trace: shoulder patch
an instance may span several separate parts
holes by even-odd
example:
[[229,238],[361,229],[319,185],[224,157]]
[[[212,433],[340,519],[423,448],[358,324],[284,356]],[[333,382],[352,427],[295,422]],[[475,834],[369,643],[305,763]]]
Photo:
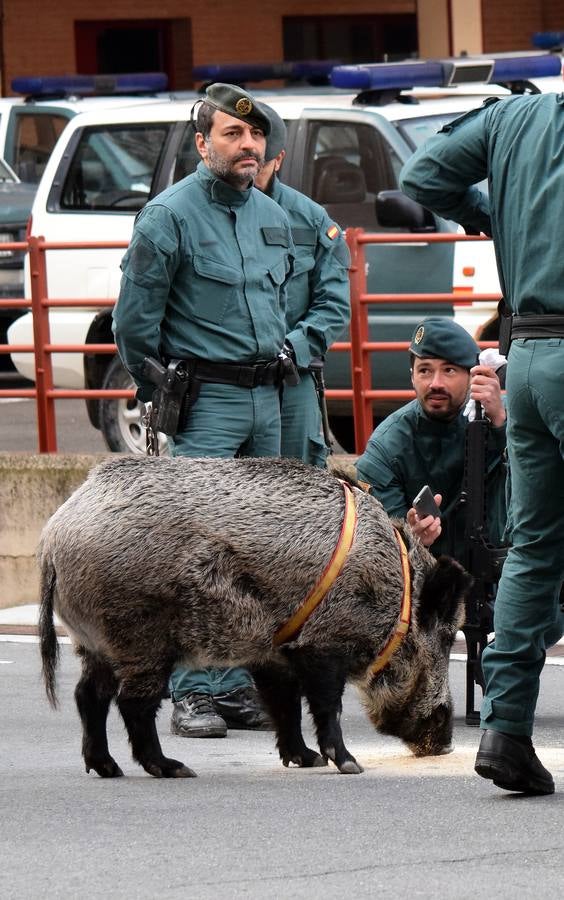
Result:
[[315,228],[305,227],[292,227],[291,230],[293,240],[296,245],[315,246],[317,239]]
[[327,230],[326,233],[330,240],[334,240],[340,234],[340,230],[337,225],[333,223]]

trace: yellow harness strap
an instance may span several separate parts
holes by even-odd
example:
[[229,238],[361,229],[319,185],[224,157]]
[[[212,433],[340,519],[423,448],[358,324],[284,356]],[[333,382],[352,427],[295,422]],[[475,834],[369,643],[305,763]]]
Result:
[[345,562],[353,542],[357,519],[357,514],[353,491],[346,482],[342,482],[345,498],[345,510],[340,535],[333,554],[319,580],[307,596],[296,612],[275,634],[273,640],[273,646],[277,647],[290,640],[296,635],[327,593],[343,568]]
[[402,599],[399,622],[393,633],[383,649],[378,655],[376,659],[368,668],[366,675],[367,680],[371,678],[385,667],[394,653],[399,647],[410,627],[411,611],[411,581],[407,548],[398,530],[394,527],[395,535],[399,546],[404,585]]

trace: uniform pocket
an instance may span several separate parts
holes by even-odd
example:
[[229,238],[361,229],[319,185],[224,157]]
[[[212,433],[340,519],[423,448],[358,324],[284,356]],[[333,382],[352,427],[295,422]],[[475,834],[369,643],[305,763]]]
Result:
[[279,287],[284,281],[286,277],[286,268],[285,263],[286,262],[282,261],[277,264],[273,265],[268,271],[268,276],[275,286]]
[[307,253],[301,254],[298,250],[293,267],[293,277],[309,271],[315,266],[315,259],[311,253]]
[[240,271],[218,260],[195,254],[192,261],[194,271],[191,294],[194,314],[197,318],[217,324],[222,324],[228,304],[233,301],[236,296],[238,287],[243,279]]

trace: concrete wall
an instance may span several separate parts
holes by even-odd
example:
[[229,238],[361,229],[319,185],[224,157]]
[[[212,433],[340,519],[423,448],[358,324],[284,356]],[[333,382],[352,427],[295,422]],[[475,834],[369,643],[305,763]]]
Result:
[[[72,454],[12,454],[0,452],[0,609],[39,602],[39,574],[34,556],[43,524],[84,480],[92,467],[113,454],[88,455]],[[329,468],[336,466],[354,478],[356,456],[336,455],[329,459]]]
[[38,572],[35,560],[35,553],[41,529],[49,517],[85,479],[90,468],[107,456],[100,456],[71,454],[44,455],[0,453],[0,608],[38,602]]

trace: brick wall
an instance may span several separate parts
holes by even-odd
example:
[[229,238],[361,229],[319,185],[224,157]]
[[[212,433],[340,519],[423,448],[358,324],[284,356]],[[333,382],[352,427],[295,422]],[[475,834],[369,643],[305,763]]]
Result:
[[[16,75],[73,73],[77,71],[73,24],[74,20],[177,18],[189,17],[192,23],[193,63],[282,60],[282,35],[281,20],[284,15],[316,15],[394,13],[415,13],[417,0],[350,0],[345,4],[340,0],[252,0],[245,4],[234,4],[232,0],[217,0],[212,4],[205,0],[99,0],[94,4],[80,0],[60,0],[56,3],[42,3],[37,0],[3,0],[4,93],[8,95],[10,79]],[[530,37],[534,31],[564,29],[564,10],[561,0],[482,0],[484,51],[530,49]]]
[[263,62],[282,60],[282,16],[289,15],[400,13],[415,13],[416,0],[349,0],[345,7],[341,0],[252,0],[245,4],[236,4],[231,0],[216,0],[212,5],[206,0],[163,0],[99,0],[94,4],[80,0],[60,0],[56,3],[43,4],[35,0],[4,0],[4,94],[9,94],[9,83],[15,75],[73,73],[77,71],[73,24],[74,20],[190,18],[192,27],[192,51],[193,63],[248,61]]
[[[496,52],[532,49],[531,36],[536,31],[564,29],[564,9],[561,3],[556,3],[551,0],[482,0],[483,31],[484,37],[484,52]],[[554,11],[554,7],[560,7],[561,12],[559,17],[555,15],[547,17],[546,13],[550,9]],[[555,21],[553,25],[548,24],[548,18]],[[560,17],[560,24],[555,23]]]

